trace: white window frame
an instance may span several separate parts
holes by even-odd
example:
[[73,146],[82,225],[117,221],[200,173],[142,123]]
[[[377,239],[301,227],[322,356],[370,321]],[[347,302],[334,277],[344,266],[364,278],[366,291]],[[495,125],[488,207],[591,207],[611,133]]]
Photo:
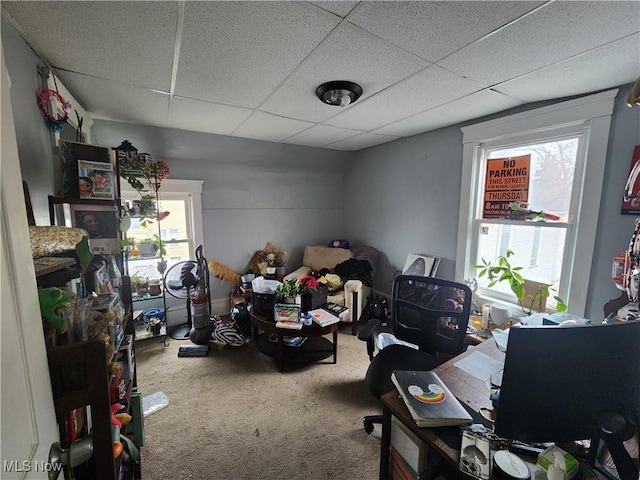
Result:
[[[204,245],[202,199],[201,200],[203,180],[195,180],[173,179],[169,178],[162,181],[159,191],[159,196],[160,200],[186,200],[189,216],[187,219],[187,227],[189,232],[190,250],[195,256],[195,246]],[[129,195],[137,193],[125,180],[121,178],[121,192]]]
[[[581,189],[574,187],[577,204],[577,217],[568,220],[574,225],[570,241],[568,232],[563,264],[563,278],[559,294],[569,306],[569,311],[577,315],[584,316],[585,312],[599,214],[611,119],[615,98],[619,89],[615,89],[461,128],[463,134],[463,159],[455,277],[458,282],[477,277],[477,271],[474,267],[477,234],[474,230],[476,218],[474,209],[484,173],[480,156],[483,147],[510,143],[515,139],[530,138],[534,141],[544,135],[553,135],[557,132],[572,132],[584,135],[586,153],[584,164],[577,163],[575,176],[582,175]],[[486,298],[493,301],[498,298]]]

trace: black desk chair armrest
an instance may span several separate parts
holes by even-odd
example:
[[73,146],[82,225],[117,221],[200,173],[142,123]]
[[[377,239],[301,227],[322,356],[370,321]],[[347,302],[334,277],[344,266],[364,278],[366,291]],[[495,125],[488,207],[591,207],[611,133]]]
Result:
[[358,339],[366,341],[367,345],[367,352],[371,361],[375,350],[375,337],[374,333],[376,328],[382,324],[382,320],[375,318],[371,318],[363,327],[358,334]]

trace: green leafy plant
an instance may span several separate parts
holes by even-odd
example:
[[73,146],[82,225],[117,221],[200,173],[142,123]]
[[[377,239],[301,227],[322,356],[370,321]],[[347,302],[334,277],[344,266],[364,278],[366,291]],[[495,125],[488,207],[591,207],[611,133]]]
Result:
[[149,282],[149,278],[137,272],[132,275],[130,279],[132,288],[132,290],[139,292],[144,291],[148,288]]
[[152,236],[141,240],[137,243],[146,244],[151,244],[153,247],[156,254],[159,250],[161,252],[162,256],[166,256],[167,252],[164,243],[158,234],[153,234]]
[[300,295],[315,292],[316,288],[311,286],[307,283],[303,283],[298,279],[292,279],[286,280],[276,288],[276,298],[279,302],[287,298],[295,298]]
[[[525,278],[519,273],[524,267],[513,266],[509,259],[514,255],[513,251],[509,250],[503,256],[499,256],[496,260],[497,264],[493,264],[489,261],[482,259],[482,264],[473,267],[479,269],[478,278],[486,277],[489,280],[488,289],[500,282],[507,282],[517,299],[524,313],[529,315],[534,311],[541,311],[544,299],[551,297],[552,285],[544,283],[540,283],[538,288],[533,295],[528,295],[527,301],[525,301],[526,292],[525,287]],[[556,310],[562,312],[567,310],[567,306],[561,298],[557,296],[553,296],[557,303]]]

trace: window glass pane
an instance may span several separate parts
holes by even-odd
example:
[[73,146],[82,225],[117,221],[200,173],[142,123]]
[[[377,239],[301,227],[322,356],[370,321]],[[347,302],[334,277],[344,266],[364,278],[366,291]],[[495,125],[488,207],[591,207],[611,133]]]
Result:
[[[477,253],[475,264],[479,265],[483,264],[483,259],[496,265],[495,259],[505,253],[507,249],[513,251],[514,255],[510,257],[510,265],[523,267],[520,273],[527,280],[551,284],[555,290],[547,301],[547,306],[554,307],[556,302],[551,297],[558,294],[559,283],[561,276],[566,236],[566,228],[545,227],[540,224],[514,225],[504,225],[492,223],[480,223]],[[513,295],[507,282],[499,282],[491,289],[509,295]],[[487,287],[489,282],[486,277],[478,278],[479,287]],[[530,260],[535,257],[536,263]]]
[[194,258],[194,254],[190,253],[190,246],[189,242],[185,241],[179,242],[171,242],[165,243],[165,248],[167,253],[165,259],[171,264],[176,263],[183,260],[189,260]]
[[535,211],[543,211],[559,215],[562,222],[568,222],[569,214],[579,141],[579,137],[568,138],[500,149],[486,150],[487,159],[513,157],[531,154],[529,193],[529,209]]
[[175,200],[160,200],[159,205],[162,212],[167,211],[171,213],[161,221],[161,234],[163,240],[183,240],[188,238],[187,207],[185,200],[181,199]]

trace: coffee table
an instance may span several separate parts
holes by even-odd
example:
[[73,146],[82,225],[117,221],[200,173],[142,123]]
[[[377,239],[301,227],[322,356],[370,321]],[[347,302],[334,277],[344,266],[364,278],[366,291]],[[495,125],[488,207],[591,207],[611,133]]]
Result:
[[[337,364],[337,347],[338,339],[337,335],[339,322],[323,327],[314,323],[310,326],[305,326],[300,330],[278,328],[272,318],[255,314],[250,308],[250,317],[253,328],[254,340],[257,348],[265,354],[276,359],[280,371],[285,371],[285,364],[316,362],[333,356],[333,364]],[[286,336],[295,337],[307,337],[306,341],[297,347],[286,346],[282,338]],[[277,342],[269,342],[268,337],[272,334],[277,335]],[[333,333],[333,341],[323,336]],[[259,330],[265,332],[260,335]]]

